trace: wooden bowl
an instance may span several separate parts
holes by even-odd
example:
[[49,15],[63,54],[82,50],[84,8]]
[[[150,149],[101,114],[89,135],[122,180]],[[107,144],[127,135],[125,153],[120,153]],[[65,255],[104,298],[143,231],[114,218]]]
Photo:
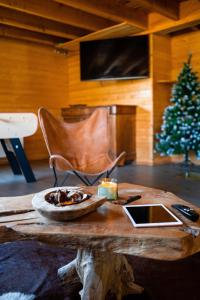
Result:
[[100,206],[106,201],[106,197],[100,197],[96,195],[92,195],[92,197],[80,203],[61,207],[58,207],[52,204],[48,203],[45,199],[45,195],[48,193],[56,190],[77,189],[79,189],[75,187],[54,187],[56,188],[52,188],[44,190],[36,194],[35,195],[32,200],[32,204],[35,210],[36,210],[43,216],[50,219],[58,221],[63,221],[72,220],[96,210],[96,208]]

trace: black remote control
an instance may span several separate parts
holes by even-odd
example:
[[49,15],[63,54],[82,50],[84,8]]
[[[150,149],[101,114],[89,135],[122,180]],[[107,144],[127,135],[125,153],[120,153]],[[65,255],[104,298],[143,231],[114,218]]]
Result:
[[134,196],[130,196],[127,201],[126,204],[128,204],[130,202],[135,201],[141,198],[141,195],[136,195]]
[[193,209],[185,205],[177,204],[173,204],[172,207],[176,209],[181,213],[187,218],[194,222],[196,222],[199,218],[199,214]]

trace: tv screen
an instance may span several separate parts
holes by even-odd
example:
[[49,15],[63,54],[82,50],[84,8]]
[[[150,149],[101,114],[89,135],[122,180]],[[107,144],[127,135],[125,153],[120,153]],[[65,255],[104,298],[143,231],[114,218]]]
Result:
[[146,35],[144,36],[137,36],[131,37],[102,40],[86,41],[80,43],[80,58],[81,80],[100,80],[119,79],[144,78],[148,77],[149,73],[149,43],[148,36]]

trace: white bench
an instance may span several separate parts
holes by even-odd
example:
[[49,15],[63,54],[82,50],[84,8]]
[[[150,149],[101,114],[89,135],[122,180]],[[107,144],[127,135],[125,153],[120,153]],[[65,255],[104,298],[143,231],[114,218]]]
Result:
[[7,158],[12,170],[15,175],[21,174],[23,173],[25,178],[27,182],[32,182],[36,181],[36,180],[30,165],[23,148],[20,139],[32,135],[36,132],[38,125],[38,121],[37,116],[33,113],[0,113],[0,140],[2,148]]

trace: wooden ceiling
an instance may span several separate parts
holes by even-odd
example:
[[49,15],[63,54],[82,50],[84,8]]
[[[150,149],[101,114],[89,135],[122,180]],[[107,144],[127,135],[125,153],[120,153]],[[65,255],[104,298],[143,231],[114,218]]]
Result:
[[114,0],[19,0],[0,0],[0,35],[29,41],[52,45],[58,47],[67,48],[78,41],[83,40],[127,36],[151,32],[155,32],[168,33],[189,27],[197,26],[200,22],[200,0]]

